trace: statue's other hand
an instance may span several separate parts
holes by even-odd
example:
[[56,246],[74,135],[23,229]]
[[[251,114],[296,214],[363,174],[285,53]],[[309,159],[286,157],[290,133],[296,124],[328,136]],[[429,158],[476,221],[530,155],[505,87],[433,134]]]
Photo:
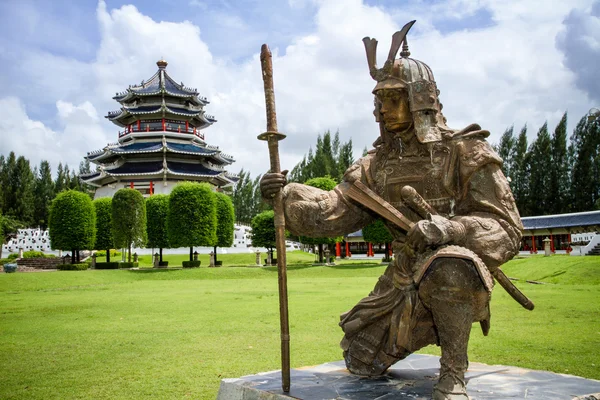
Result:
[[458,222],[453,221],[438,215],[433,215],[429,214],[427,219],[422,220],[415,224],[408,234],[406,244],[417,252],[422,252],[428,247],[436,247],[450,242],[457,243],[461,242],[464,237],[465,233],[464,227]]
[[261,194],[264,199],[268,201],[272,200],[279,191],[287,184],[287,180],[286,176],[289,171],[285,170],[280,173],[265,173],[262,177],[260,181],[260,186]]

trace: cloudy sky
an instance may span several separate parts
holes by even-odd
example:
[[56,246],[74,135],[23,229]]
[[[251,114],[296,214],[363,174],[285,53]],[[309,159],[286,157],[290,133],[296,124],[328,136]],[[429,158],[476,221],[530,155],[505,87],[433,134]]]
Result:
[[386,57],[392,34],[412,18],[418,20],[409,35],[412,56],[429,64],[434,72],[450,127],[460,128],[475,121],[493,133],[489,141],[496,142],[509,125],[529,125],[531,141],[544,120],[553,129],[566,109],[569,113],[569,130],[591,108],[600,106],[600,1],[582,0],[283,0],[157,0],[151,1],[93,0],[1,0],[0,5],[0,153],[6,155],[12,150],[37,164],[45,158],[55,169],[59,161],[76,167],[86,153],[116,141],[118,128],[103,117],[119,105],[111,98],[115,93],[152,76],[157,70],[155,62],[163,56],[169,63],[167,70],[174,79],[195,88],[211,102],[205,109],[219,121],[205,131],[206,140],[238,159],[229,171],[250,170],[254,176],[268,169],[268,148],[255,137],[266,128],[259,55],[261,43],[268,43],[274,54],[274,71],[279,130],[289,136],[280,145],[282,168],[292,168],[316,141],[317,134],[339,130],[341,141],[353,140],[356,157],[377,138],[378,130],[372,115],[372,87],[361,39],[366,35],[379,39],[379,61]]

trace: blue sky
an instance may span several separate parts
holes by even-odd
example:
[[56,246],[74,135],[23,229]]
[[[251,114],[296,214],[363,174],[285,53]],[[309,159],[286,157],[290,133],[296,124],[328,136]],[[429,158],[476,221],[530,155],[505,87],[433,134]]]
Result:
[[418,19],[409,36],[412,56],[428,63],[434,71],[450,126],[458,128],[475,121],[492,131],[491,142],[497,141],[505,127],[529,125],[531,138],[546,119],[553,130],[565,110],[569,111],[571,129],[586,111],[600,104],[598,68],[600,64],[600,2],[589,0],[558,1],[550,0],[409,0],[405,1],[367,0],[212,1],[208,0],[102,1],[45,1],[7,0],[0,2],[0,62],[2,66],[0,104],[0,154],[12,151],[29,157],[34,165],[47,158],[55,167],[60,160],[75,167],[86,153],[116,140],[117,128],[102,117],[119,106],[111,98],[112,94],[149,77],[156,71],[155,61],[164,56],[169,62],[168,71],[174,78],[196,88],[213,102],[206,109],[220,121],[207,131],[207,141],[234,155],[238,161],[230,170],[249,169],[255,175],[267,169],[266,157],[257,157],[264,149],[252,140],[264,127],[264,110],[257,54],[263,42],[273,48],[280,129],[289,135],[281,150],[284,167],[291,168],[325,130],[339,130],[343,141],[352,138],[357,156],[376,139],[378,130],[371,115],[373,83],[368,76],[361,39],[366,35],[380,39],[380,59],[386,53],[392,33],[409,20]]

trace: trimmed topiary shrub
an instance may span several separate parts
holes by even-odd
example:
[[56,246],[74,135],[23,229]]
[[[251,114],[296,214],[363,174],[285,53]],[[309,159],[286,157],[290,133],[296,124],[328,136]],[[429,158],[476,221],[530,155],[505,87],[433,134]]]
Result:
[[119,248],[128,248],[128,262],[131,262],[131,247],[143,247],[147,240],[146,225],[146,210],[144,198],[140,192],[134,189],[125,188],[117,191],[112,199],[112,219],[113,237],[115,246]]
[[[318,246],[319,263],[326,263],[324,251],[324,245],[331,246],[336,245],[334,244],[343,240],[343,236],[337,237],[317,237],[299,236],[300,243]],[[318,188],[325,191],[333,190],[336,186],[336,181],[329,176],[313,178],[305,182],[306,185]]]
[[159,267],[167,267],[169,262],[167,261],[159,261],[159,264],[158,262]]
[[119,263],[117,262],[97,262],[96,265],[95,269],[118,269],[119,267]]
[[146,246],[150,248],[159,248],[159,262],[163,262],[163,248],[169,248],[167,220],[169,205],[169,195],[161,194],[156,194],[146,199],[147,231],[148,241]]
[[234,237],[234,225],[235,213],[232,201],[228,195],[219,192],[215,192],[217,219],[217,242],[214,247],[214,258],[216,266],[220,266],[219,262],[217,259],[217,247],[230,247],[233,245]]
[[167,222],[168,228],[168,235],[170,246],[174,248],[181,247],[190,247],[190,255],[189,260],[192,261],[192,247],[197,246],[214,246],[217,242],[217,225],[216,200],[209,184],[205,183],[199,183],[186,182],[176,185],[169,197],[169,205]]
[[[108,197],[100,198],[93,201],[96,213],[96,238],[94,248],[97,250],[103,250],[102,257],[106,257],[106,261],[110,263],[110,257],[113,253],[108,250],[114,247],[114,243],[112,231],[112,199]],[[95,254],[100,257],[99,251]]]
[[86,249],[92,249],[94,245],[96,229],[95,224],[96,215],[92,201],[87,194],[72,190],[59,193],[51,203],[49,222],[48,227],[52,248],[71,251],[72,259],[72,263],[74,263],[76,251]]
[[200,267],[201,261],[197,260],[199,261],[183,261],[182,264],[183,268],[195,268]]
[[89,268],[89,264],[85,263],[80,263],[76,264],[61,264],[57,266],[57,269],[63,271],[77,271],[86,270]]
[[117,263],[119,264],[119,268],[122,269],[136,268],[140,265],[139,264],[138,262],[120,262],[122,263]]

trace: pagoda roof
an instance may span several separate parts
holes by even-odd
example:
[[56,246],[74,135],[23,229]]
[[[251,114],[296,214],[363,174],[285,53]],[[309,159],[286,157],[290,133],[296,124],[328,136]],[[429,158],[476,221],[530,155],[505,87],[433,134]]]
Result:
[[222,153],[217,147],[211,146],[202,147],[193,142],[185,143],[168,141],[165,137],[164,141],[138,142],[125,145],[116,144],[110,145],[99,151],[87,153],[87,159],[96,163],[101,164],[112,158],[123,155],[138,154],[162,153],[164,151],[177,154],[183,154],[201,156],[209,158],[211,162],[219,165],[230,164],[235,161],[232,156]]
[[124,126],[125,124],[124,120],[130,115],[135,116],[158,114],[158,117],[168,117],[171,115],[190,117],[197,120],[199,124],[198,128],[201,129],[214,123],[216,120],[213,116],[205,114],[204,110],[200,109],[195,110],[172,106],[162,103],[164,104],[150,105],[128,106],[123,106],[120,110],[108,112],[110,113],[105,117],[118,125]]
[[587,227],[591,228],[596,226],[600,226],[600,210],[584,212],[562,214],[527,217],[521,218],[525,230],[556,229],[556,228]]
[[212,168],[208,165],[201,163],[190,163],[178,161],[142,161],[140,162],[128,162],[109,168],[102,168],[98,171],[90,174],[82,175],[81,178],[84,182],[97,186],[102,186],[101,182],[108,177],[117,180],[124,177],[156,176],[160,179],[166,174],[172,179],[188,177],[203,178],[213,183],[221,185],[226,185],[237,182],[240,178],[231,174],[220,168]]
[[162,94],[177,97],[188,98],[198,105],[205,105],[209,103],[207,99],[203,97],[199,97],[197,89],[187,87],[182,83],[177,83],[166,71],[167,62],[163,60],[157,61],[158,71],[152,77],[142,82],[138,85],[131,85],[124,92],[115,94],[117,95],[112,98],[121,103],[130,100],[138,96],[153,96]]

